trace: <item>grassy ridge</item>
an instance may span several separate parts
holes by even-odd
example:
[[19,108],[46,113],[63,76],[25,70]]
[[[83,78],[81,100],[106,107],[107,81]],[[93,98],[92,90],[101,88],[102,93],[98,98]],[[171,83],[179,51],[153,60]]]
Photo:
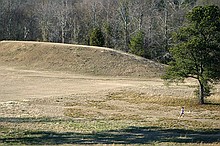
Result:
[[32,42],[6,41],[2,41],[0,44],[0,64],[7,65],[17,66],[34,69],[42,69],[60,71],[67,71],[80,74],[98,75],[107,76],[121,76],[144,77],[158,77],[162,74],[163,70],[163,66],[160,64],[140,57],[111,49],[98,47],[75,45],[54,43]]

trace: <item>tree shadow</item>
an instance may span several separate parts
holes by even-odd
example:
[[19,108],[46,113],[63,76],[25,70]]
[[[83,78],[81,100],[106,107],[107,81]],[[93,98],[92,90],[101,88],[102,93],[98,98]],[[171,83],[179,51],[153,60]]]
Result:
[[216,106],[220,106],[220,103],[217,103],[207,102],[203,104],[205,105]]
[[211,131],[197,131],[181,129],[166,129],[159,127],[129,127],[125,129],[105,131],[94,133],[81,133],[69,132],[63,133],[48,131],[26,131],[22,133],[22,137],[17,134],[16,138],[8,137],[0,138],[0,143],[7,144],[11,144],[34,145],[46,145],[69,144],[149,144],[157,142],[163,142],[186,143],[215,143],[220,142],[220,129],[216,129]]
[[[65,120],[61,119],[60,119],[48,117],[36,117],[38,118],[30,117],[23,118],[11,117],[0,117],[0,122],[4,122],[15,123],[32,123],[47,122],[60,122]],[[65,121],[67,121],[66,119]],[[72,119],[71,121],[73,121]]]

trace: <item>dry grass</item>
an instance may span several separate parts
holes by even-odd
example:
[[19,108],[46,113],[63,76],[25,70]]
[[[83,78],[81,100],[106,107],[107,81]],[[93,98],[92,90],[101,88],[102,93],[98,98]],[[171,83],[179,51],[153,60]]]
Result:
[[207,104],[205,105],[199,105],[198,103],[198,99],[194,97],[188,97],[183,98],[170,96],[165,97],[157,96],[152,96],[146,95],[142,93],[134,92],[120,92],[116,93],[113,93],[109,95],[108,94],[109,100],[119,100],[126,101],[130,103],[140,104],[143,103],[149,103],[166,106],[184,106],[188,108],[194,108],[192,109],[200,108],[208,110],[216,110],[216,111],[220,110],[220,100],[218,95],[212,96],[207,98]]
[[109,99],[117,100],[121,100],[126,101],[130,103],[134,103],[138,104],[143,103],[149,103],[162,105],[167,106],[180,106],[184,105],[187,106],[191,106],[195,104],[196,103],[196,99],[185,98],[185,99],[177,97],[178,98],[167,96],[169,97],[151,96],[150,96],[135,92],[118,92],[120,93],[116,93],[109,95]]
[[0,44],[0,63],[5,65],[20,66],[30,69],[39,69],[61,71],[66,71],[81,74],[97,75],[108,76],[122,76],[145,77],[156,77],[160,76],[163,70],[163,66],[157,63],[137,56],[114,50],[106,48],[86,46],[52,43],[30,42],[8,41],[2,41]]
[[[76,118],[77,117],[88,119],[92,119],[113,120],[117,121],[120,120],[128,120],[135,121],[140,124],[144,124],[146,126],[154,126],[168,128],[184,128],[181,124],[183,121],[183,125],[187,125],[187,128],[192,130],[199,129],[213,129],[218,128],[219,124],[215,125],[215,124],[220,118],[220,113],[219,115],[220,108],[219,104],[198,105],[196,98],[190,99],[184,99],[177,97],[155,97],[157,96],[150,97],[147,95],[142,93],[127,91],[129,92],[124,91],[122,92],[110,93],[105,99],[101,101],[92,100],[84,101],[82,105],[81,103],[76,104],[74,103],[72,107],[68,107],[65,114],[68,116]],[[186,110],[186,115],[185,119],[177,119],[179,111],[175,111],[184,105]],[[218,103],[218,100],[211,97],[210,100],[214,103]],[[165,116],[171,113],[175,115],[169,116]],[[210,122],[210,120],[216,122]]]
[[[160,75],[163,68],[160,64],[135,56],[105,48],[47,43],[29,42],[9,42],[5,41],[0,43],[0,65],[9,66],[17,66],[19,69],[10,69],[2,67],[1,74],[1,89],[5,90],[1,96],[0,129],[0,145],[88,145],[92,144],[98,146],[111,145],[159,145],[164,146],[189,145],[194,146],[219,145],[220,128],[220,102],[219,85],[216,86],[216,94],[206,99],[207,104],[202,106],[197,104],[197,99],[192,96],[193,89],[191,87],[195,88],[195,83],[182,84],[178,86],[165,87],[161,80],[148,77],[156,77]],[[64,72],[78,73],[83,74],[110,76],[132,76],[136,78],[122,78],[91,76],[75,76]],[[186,111],[184,117],[178,119],[181,106],[185,106]],[[35,71],[40,69],[58,71],[62,72],[51,72]],[[34,71],[20,70],[20,67],[29,68],[33,68]],[[13,101],[7,102],[6,97]],[[136,77],[145,77],[138,80]],[[28,98],[33,95],[37,98]],[[27,98],[30,100],[22,100]]]
[[[114,142],[116,146],[125,145],[191,145],[200,146],[211,145],[215,146],[219,145],[219,107],[211,104],[203,106],[199,106],[191,103],[187,105],[187,109],[192,106],[194,106],[191,113],[186,112],[185,116],[182,118],[178,118],[178,111],[179,107],[185,100],[176,101],[177,97],[161,98],[163,97],[150,97],[143,93],[127,91],[123,91],[119,92],[112,92],[101,98],[92,98],[92,97],[83,99],[83,102],[79,100],[68,100],[69,103],[65,102],[65,115],[71,118],[65,119],[36,118],[8,118],[0,120],[2,126],[0,132],[0,143],[4,144],[13,145],[27,144],[31,145],[36,144],[50,145],[61,144],[74,144],[87,145],[87,143],[101,145],[113,145]],[[218,103],[218,98],[211,98],[216,103]],[[17,121],[16,126],[12,126],[15,121]]]

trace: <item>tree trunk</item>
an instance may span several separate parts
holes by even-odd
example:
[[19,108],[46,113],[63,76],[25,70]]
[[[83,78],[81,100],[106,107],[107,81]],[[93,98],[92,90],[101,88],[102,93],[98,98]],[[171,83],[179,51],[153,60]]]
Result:
[[199,100],[199,104],[204,104],[205,103],[204,100],[205,93],[204,95],[205,89],[204,91],[204,86],[200,80],[199,82],[199,87],[200,85],[199,90],[199,96],[198,94]]
[[61,26],[61,39],[62,43],[65,43],[65,37],[64,26]]

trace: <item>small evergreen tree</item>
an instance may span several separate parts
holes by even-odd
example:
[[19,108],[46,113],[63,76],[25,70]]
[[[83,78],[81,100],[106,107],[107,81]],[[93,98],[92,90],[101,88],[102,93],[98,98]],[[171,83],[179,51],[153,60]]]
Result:
[[143,57],[145,53],[144,46],[144,33],[142,31],[138,31],[136,35],[132,37],[129,45],[129,50],[130,48],[129,52],[136,55],[141,56]]
[[91,33],[90,38],[90,45],[93,46],[100,46],[101,47],[105,45],[105,40],[102,32],[100,28],[94,28]]
[[104,34],[105,40],[105,47],[111,48],[112,46],[113,48],[112,44],[113,46],[111,38],[112,36],[112,29],[111,25],[106,22],[105,24],[104,22],[103,28],[104,32],[103,30]]
[[179,81],[189,77],[193,78],[197,80],[199,85],[198,95],[200,104],[204,104],[204,97],[209,96],[211,87],[212,87],[212,83],[218,82],[220,78],[220,9],[216,6],[196,6],[192,11],[188,13],[187,18],[189,22],[188,26],[183,27],[174,35],[175,45],[169,49],[170,52],[173,57],[173,61],[169,63],[164,79],[171,81]]

